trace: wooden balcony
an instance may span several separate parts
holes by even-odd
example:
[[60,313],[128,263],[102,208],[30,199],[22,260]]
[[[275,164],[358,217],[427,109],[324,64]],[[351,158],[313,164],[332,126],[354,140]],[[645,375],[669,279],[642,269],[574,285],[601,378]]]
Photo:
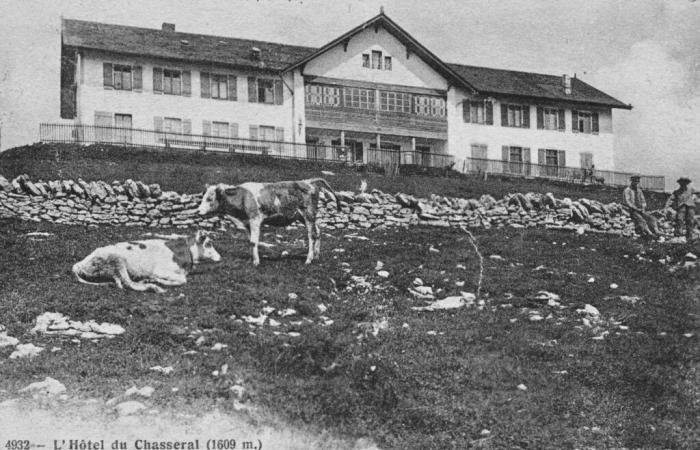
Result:
[[408,113],[402,113],[335,106],[311,105],[306,104],[306,127],[349,131],[385,134],[403,136],[447,140],[447,117],[431,117]]

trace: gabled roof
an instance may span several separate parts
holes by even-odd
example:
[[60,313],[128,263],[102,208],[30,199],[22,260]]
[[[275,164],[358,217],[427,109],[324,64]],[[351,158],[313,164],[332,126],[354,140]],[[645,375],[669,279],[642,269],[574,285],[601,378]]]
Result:
[[[294,62],[313,52],[314,48],[243,39],[177,32],[77,20],[63,19],[63,44],[67,46],[113,52],[132,55],[142,55],[193,62],[213,63],[260,70],[280,71]],[[252,56],[252,47],[260,49],[260,59],[256,60]]]
[[632,109],[631,105],[627,105],[577,78],[571,78],[571,94],[565,94],[562,84],[562,76],[551,75],[455,64],[448,64],[461,76],[483,94],[509,95],[580,103],[626,109]]
[[[421,44],[382,12],[320,48],[297,46],[262,41],[179,32],[68,19],[63,19],[62,30],[62,41],[65,46],[119,53],[124,55],[147,56],[205,64],[223,65],[246,69],[285,72],[302,66],[307,62],[369,27],[382,26],[400,41],[414,54],[422,59],[450,82],[471,92],[489,95],[510,95],[538,99],[545,99],[627,109],[631,107],[578,79],[572,79],[572,93],[568,95],[564,93],[559,76],[445,63]],[[253,46],[260,49],[260,59],[254,59],[252,53]]]
[[457,84],[475,93],[475,89],[449,66],[421,44],[407,32],[382,12],[376,16],[335,39],[286,68],[285,71],[289,71],[302,66],[308,62],[336,46],[342,44],[354,36],[369,28],[373,27],[382,26],[402,43],[407,46],[407,50],[421,58],[430,66],[449,81]]

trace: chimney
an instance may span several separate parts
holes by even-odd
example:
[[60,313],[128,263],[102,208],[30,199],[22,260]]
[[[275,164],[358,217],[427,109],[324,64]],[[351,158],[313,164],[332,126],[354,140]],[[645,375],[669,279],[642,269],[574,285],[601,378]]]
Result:
[[569,75],[565,74],[564,74],[562,78],[562,84],[564,89],[564,93],[567,95],[571,95],[572,91],[571,79]]
[[162,31],[167,32],[175,32],[175,24],[173,23],[169,23],[163,22],[162,25]]
[[251,50],[251,59],[258,61],[261,59],[261,51],[260,49],[256,47],[252,47]]

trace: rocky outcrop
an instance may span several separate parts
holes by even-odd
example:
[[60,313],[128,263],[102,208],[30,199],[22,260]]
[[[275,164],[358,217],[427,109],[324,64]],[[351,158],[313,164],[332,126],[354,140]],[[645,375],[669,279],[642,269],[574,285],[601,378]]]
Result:
[[[401,193],[391,195],[375,189],[368,193],[336,192],[341,207],[339,212],[329,196],[323,196],[319,216],[320,226],[332,229],[365,229],[390,226],[428,225],[443,227],[508,227],[522,228],[540,226],[563,229],[586,229],[592,231],[631,235],[633,228],[627,212],[618,203],[604,204],[597,201],[583,198],[574,201],[568,198],[558,199],[550,193],[515,193],[498,200],[489,195],[483,195],[478,199],[456,198],[432,195],[428,200]],[[148,185],[139,181],[129,180],[109,184],[102,181],[87,182],[80,180],[32,181],[24,175],[10,181],[0,179],[0,217],[18,217],[25,220],[94,226],[115,225],[161,227],[214,227],[221,223],[220,217],[200,218],[196,210],[202,194],[191,195],[162,190],[156,183]],[[662,226],[671,226],[662,220]]]

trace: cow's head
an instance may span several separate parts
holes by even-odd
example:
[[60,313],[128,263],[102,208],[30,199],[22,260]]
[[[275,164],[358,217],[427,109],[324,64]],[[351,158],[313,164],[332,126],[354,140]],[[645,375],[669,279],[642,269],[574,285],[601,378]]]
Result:
[[211,240],[207,234],[200,231],[198,231],[195,236],[195,241],[193,246],[191,249],[194,261],[209,260],[215,262],[220,262],[221,257],[214,247]]
[[215,212],[219,209],[220,203],[219,199],[220,195],[220,185],[215,185],[211,186],[208,186],[204,194],[201,202],[198,208],[198,215],[204,215],[209,214]]

